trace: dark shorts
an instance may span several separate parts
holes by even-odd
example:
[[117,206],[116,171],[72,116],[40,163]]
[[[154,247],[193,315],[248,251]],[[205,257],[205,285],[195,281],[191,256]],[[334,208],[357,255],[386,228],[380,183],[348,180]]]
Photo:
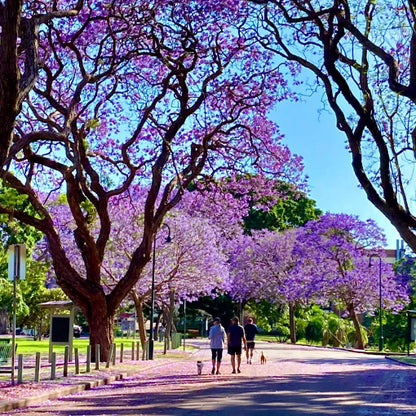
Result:
[[247,341],[246,344],[247,349],[254,349],[255,345],[255,342],[253,341]]
[[228,354],[231,355],[241,355],[242,350],[241,346],[228,346]]
[[223,349],[211,349],[212,355],[212,360],[217,360],[217,362],[221,362],[223,353]]

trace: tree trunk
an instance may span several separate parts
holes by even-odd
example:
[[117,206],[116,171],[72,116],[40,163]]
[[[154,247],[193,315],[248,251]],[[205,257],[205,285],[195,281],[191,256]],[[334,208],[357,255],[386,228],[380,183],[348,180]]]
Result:
[[86,314],[90,332],[90,340],[92,361],[96,361],[95,353],[97,344],[100,344],[100,361],[105,362],[108,360],[111,346],[114,342],[114,316],[108,316],[106,305],[101,305],[97,302],[88,310],[91,312]]
[[295,306],[293,303],[289,303],[289,312],[290,332],[290,339],[292,344],[295,344],[296,342],[296,333],[295,314]]
[[360,349],[364,349],[364,345],[363,338],[361,332],[361,327],[357,316],[353,307],[351,305],[348,309],[349,313],[355,329],[356,337],[356,348]]
[[163,311],[163,315],[165,324],[164,339],[164,352],[162,353],[166,354],[168,349],[170,349],[170,340],[172,329],[172,327],[170,317],[169,308],[164,306]]
[[147,338],[146,336],[145,323],[143,309],[143,303],[140,298],[138,298],[135,294],[133,297],[136,310],[136,317],[138,325],[139,331],[139,336],[142,349],[144,350],[145,348]]
[[164,312],[166,324],[165,333],[164,353],[166,354],[166,350],[170,348],[170,344],[173,328],[174,330],[174,325],[173,321],[175,308],[175,290],[171,289],[169,297],[170,302],[168,308],[164,308]]

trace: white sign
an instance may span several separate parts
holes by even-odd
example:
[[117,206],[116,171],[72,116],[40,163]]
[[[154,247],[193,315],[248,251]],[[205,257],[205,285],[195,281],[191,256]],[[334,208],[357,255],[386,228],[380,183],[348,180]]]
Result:
[[26,269],[26,248],[24,244],[18,244],[14,245],[10,245],[8,248],[8,278],[13,281],[16,277],[17,278],[22,280],[25,279]]

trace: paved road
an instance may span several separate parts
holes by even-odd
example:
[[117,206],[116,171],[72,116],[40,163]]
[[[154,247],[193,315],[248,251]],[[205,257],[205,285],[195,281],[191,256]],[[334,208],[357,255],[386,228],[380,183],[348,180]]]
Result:
[[[254,364],[249,365],[244,362],[241,374],[232,375],[228,356],[225,356],[221,376],[210,376],[210,352],[207,344],[204,340],[201,350],[190,361],[160,366],[156,361],[152,369],[131,378],[92,390],[7,413],[11,415],[54,415],[59,416],[92,415],[147,415],[195,416],[228,415],[324,416],[329,415],[378,416],[416,415],[416,368],[398,364],[381,356],[362,354],[336,350],[267,343],[258,343]],[[202,376],[196,375],[196,362],[199,358],[205,362]],[[259,365],[259,350],[264,350],[268,358],[267,365]]]

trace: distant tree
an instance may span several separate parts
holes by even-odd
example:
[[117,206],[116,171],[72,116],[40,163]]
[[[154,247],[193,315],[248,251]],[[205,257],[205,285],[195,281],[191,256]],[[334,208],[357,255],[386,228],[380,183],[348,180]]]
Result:
[[[361,331],[359,315],[365,312],[373,313],[378,306],[379,298],[379,267],[369,268],[369,255],[376,255],[383,259],[383,251],[379,244],[384,241],[381,231],[372,221],[364,222],[353,216],[342,214],[326,214],[315,220],[309,221],[305,226],[279,233],[266,231],[254,232],[252,236],[245,235],[239,240],[235,240],[230,260],[231,274],[232,278],[228,289],[233,297],[240,299],[266,300],[289,306],[290,328],[291,341],[296,342],[295,311],[297,306],[316,303],[326,307],[330,304],[336,304],[337,308],[345,311],[354,324],[358,349],[364,347]],[[383,310],[400,311],[408,301],[408,289],[407,280],[395,274],[391,265],[382,261],[382,288]]]
[[275,304],[289,306],[289,321],[291,343],[296,342],[296,332],[294,315],[297,304],[306,304],[313,300],[315,293],[311,290],[309,270],[305,261],[300,267],[298,255],[295,250],[297,239],[298,229],[290,229],[283,232],[274,232],[265,230],[252,232],[252,235],[244,235],[239,239],[235,239],[232,246],[233,249],[230,254],[230,273],[231,277],[228,290],[232,297],[240,301],[257,300],[266,300]]
[[395,274],[392,265],[383,261],[385,255],[380,245],[384,238],[380,229],[370,219],[366,222],[360,220],[356,217],[344,214],[325,214],[320,219],[311,221],[305,225],[298,237],[298,242],[296,249],[301,263],[307,262],[309,270],[311,292],[315,294],[315,302],[328,306],[331,301],[341,310],[345,310],[355,326],[357,347],[363,350],[364,346],[360,324],[359,315],[365,312],[372,313],[377,309],[379,303],[380,275],[379,267],[369,267],[369,257],[375,255],[381,263],[381,284],[383,309],[397,312],[405,307],[408,301],[408,289],[407,281],[400,276]]
[[[49,325],[49,312],[38,307],[39,303],[54,300],[67,299],[61,289],[49,289],[45,286],[47,273],[50,265],[42,259],[32,259],[32,255],[35,244],[42,238],[42,233],[32,227],[20,223],[8,215],[2,214],[0,218],[0,237],[3,243],[3,248],[0,252],[0,306],[10,316],[12,310],[13,296],[13,287],[12,282],[8,280],[8,247],[12,244],[25,244],[27,252],[25,280],[17,280],[17,303],[17,326],[21,327],[26,326],[44,332]],[[13,205],[16,210],[22,210],[33,216],[34,211],[26,196],[20,195],[13,189],[9,189],[3,186],[0,190],[0,203]]]
[[276,181],[272,188],[276,193],[274,197],[275,201],[268,204],[267,208],[261,208],[261,202],[267,203],[267,197],[262,197],[260,201],[256,201],[256,206],[251,207],[249,213],[244,219],[244,227],[246,231],[266,229],[277,231],[281,231],[293,227],[303,226],[307,221],[318,218],[321,212],[316,206],[315,201],[307,197],[305,193],[301,191],[291,184],[279,181]]

